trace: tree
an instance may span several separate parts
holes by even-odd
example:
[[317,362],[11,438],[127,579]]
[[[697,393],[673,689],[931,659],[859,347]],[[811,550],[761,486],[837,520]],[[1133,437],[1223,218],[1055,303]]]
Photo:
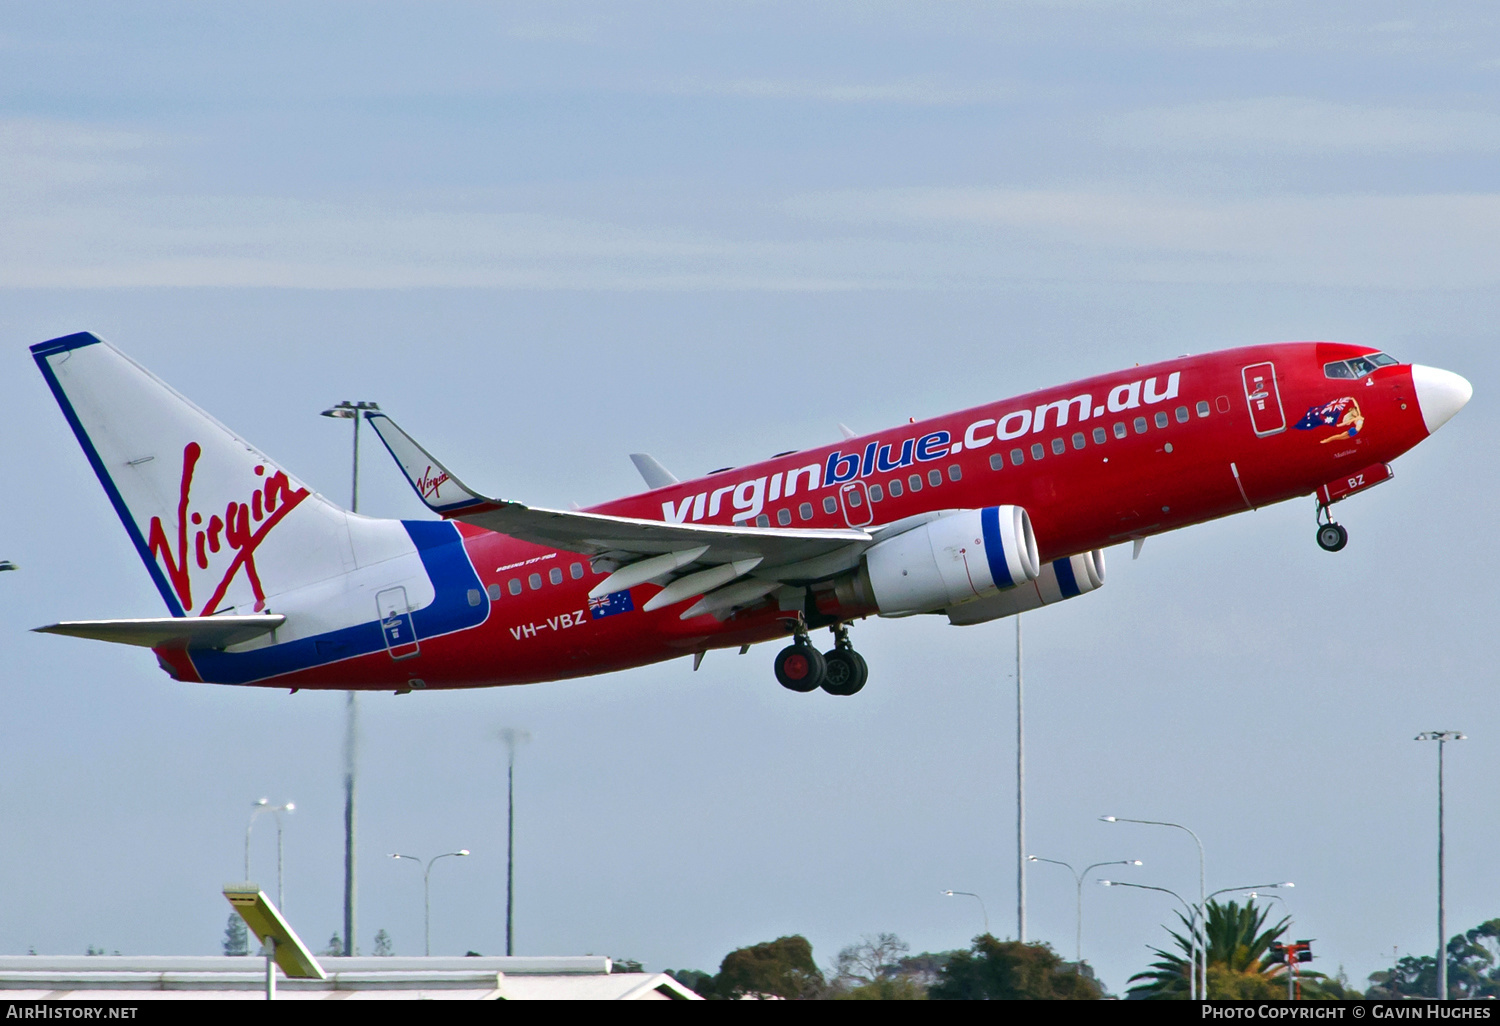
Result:
[[[1257,908],[1251,899],[1243,908],[1233,901],[1223,904],[1208,901],[1205,935],[1207,941],[1208,997],[1214,999],[1267,1000],[1286,999],[1286,965],[1268,960],[1269,947],[1291,926],[1287,916],[1271,928],[1264,926],[1270,910]],[[1152,949],[1158,960],[1146,971],[1132,976],[1129,982],[1143,981],[1128,990],[1127,999],[1186,999],[1189,995],[1189,969],[1191,961],[1191,921],[1177,913],[1185,934],[1169,931],[1181,952]],[[1322,985],[1323,974],[1299,969],[1303,998],[1324,998],[1330,996]]]
[[382,929],[376,933],[374,940],[374,950],[373,954],[378,957],[389,957],[395,954],[392,941],[386,930]]
[[242,956],[249,954],[248,939],[248,933],[243,918],[236,912],[231,912],[226,926],[224,938],[222,944],[225,956]]
[[864,936],[859,943],[843,948],[837,957],[832,984],[833,988],[846,990],[880,981],[893,979],[901,974],[900,960],[909,952],[909,946],[894,933],[880,933],[874,937]]
[[[1448,997],[1457,999],[1500,998],[1500,925],[1500,919],[1492,919],[1464,933],[1452,937],[1446,946],[1448,962]],[[1370,999],[1430,998],[1437,990],[1437,961],[1433,955],[1401,957],[1390,969],[1373,972],[1369,978],[1372,985],[1365,994]]]
[[343,945],[339,934],[336,930],[331,936],[325,948],[317,953],[318,956],[325,957],[337,957],[343,955]]
[[713,979],[712,996],[723,999],[761,998],[808,999],[819,996],[824,988],[824,979],[813,959],[810,943],[801,935],[791,935],[769,942],[737,949],[724,957],[718,975]]
[[1047,999],[1056,1000],[1094,1000],[1102,997],[1102,989],[1086,966],[1079,972],[1054,952],[1049,945],[998,940],[988,933],[975,938],[971,950],[954,952],[941,971],[941,980],[927,990],[929,998],[943,1000]]

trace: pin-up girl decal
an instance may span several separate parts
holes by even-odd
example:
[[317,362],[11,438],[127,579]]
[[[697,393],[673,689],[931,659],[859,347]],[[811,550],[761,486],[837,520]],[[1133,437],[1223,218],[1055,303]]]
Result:
[[1353,438],[1363,429],[1365,419],[1355,399],[1351,397],[1345,397],[1317,406],[1311,407],[1294,426],[1298,429],[1309,430],[1330,427],[1338,428],[1338,433],[1320,440],[1324,444],[1335,441]]

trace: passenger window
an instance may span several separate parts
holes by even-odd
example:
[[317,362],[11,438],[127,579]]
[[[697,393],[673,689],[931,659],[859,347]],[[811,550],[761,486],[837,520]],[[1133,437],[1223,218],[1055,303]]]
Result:
[[1127,428],[1124,422],[1118,422],[1113,425],[1113,433],[1117,439],[1124,439],[1127,435]]
[[1189,419],[1189,412],[1187,406],[1178,406],[1175,411],[1175,418],[1180,423],[1186,423]]
[[933,469],[928,472],[928,480],[931,485],[935,487],[940,485],[942,481],[942,472],[936,469]]
[[1102,427],[1095,427],[1092,433],[1095,444],[1105,444],[1107,439],[1107,433]]
[[1086,444],[1085,436],[1080,432],[1075,432],[1072,436],[1073,449],[1083,449]]
[[781,508],[777,514],[777,518],[779,526],[787,526],[791,524],[792,516],[790,509],[786,508]]
[[960,480],[962,476],[962,471],[960,465],[955,464],[948,466],[948,476],[950,480],[956,482]]
[[989,459],[989,464],[992,470],[997,471],[1003,469],[1005,461],[1003,453],[992,453]]
[[884,496],[884,492],[881,485],[877,484],[869,485],[869,492],[871,501],[876,502],[883,501]]
[[1196,412],[1198,417],[1204,418],[1209,417],[1210,411],[1209,405],[1207,401],[1199,401],[1196,405]]
[[1044,458],[1044,447],[1039,443],[1034,443],[1031,447],[1031,453],[1033,460],[1040,460]]
[[769,527],[770,522],[769,520],[769,516],[765,514],[759,514],[756,518],[755,522],[757,527]]
[[481,593],[479,589],[468,589],[466,595],[468,603],[471,607],[477,607],[481,601]]
[[799,505],[799,516],[803,521],[807,521],[813,518],[814,512],[811,503],[804,502]]
[[863,503],[863,496],[860,490],[856,489],[850,489],[845,494],[845,501],[850,508],[859,508]]
[[923,486],[922,479],[919,474],[913,474],[909,476],[907,483],[910,489],[914,492],[920,491]]
[[1169,423],[1168,414],[1164,411],[1158,411],[1154,417],[1156,425],[1159,429],[1163,429],[1167,427]]
[[563,579],[563,572],[560,568],[554,567],[549,572],[549,579],[551,584],[558,585],[562,583]]
[[531,573],[528,578],[528,585],[533,590],[539,590],[542,585],[542,579],[540,573]]
[[497,583],[493,583],[487,586],[486,593],[491,601],[498,601],[502,596],[502,587]]
[[521,582],[517,577],[509,580],[507,587],[511,595],[520,595],[522,591],[522,586]]
[[575,562],[570,565],[569,573],[572,579],[577,580],[583,578],[583,568],[581,562]]
[[1019,466],[1024,462],[1024,455],[1023,450],[1016,448],[1011,450],[1010,455],[1012,465]]
[[891,479],[888,483],[889,494],[893,497],[900,497],[903,493],[903,486],[900,479]]
[[838,501],[834,497],[828,496],[823,501],[823,505],[825,513],[832,514],[838,511]]
[[1148,429],[1148,425],[1145,417],[1136,417],[1133,422],[1134,431],[1138,434],[1144,434]]

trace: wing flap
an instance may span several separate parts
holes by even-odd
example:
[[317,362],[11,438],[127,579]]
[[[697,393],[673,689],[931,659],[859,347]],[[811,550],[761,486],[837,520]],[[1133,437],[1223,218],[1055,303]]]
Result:
[[286,621],[283,614],[251,614],[204,617],[175,617],[66,621],[36,628],[33,632],[55,634],[146,647],[222,648],[253,639],[274,630]]

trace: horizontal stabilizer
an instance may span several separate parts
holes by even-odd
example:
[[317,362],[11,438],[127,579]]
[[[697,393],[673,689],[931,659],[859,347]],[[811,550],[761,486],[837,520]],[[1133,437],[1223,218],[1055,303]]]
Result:
[[252,614],[203,617],[176,617],[67,621],[33,629],[39,633],[49,633],[145,647],[180,646],[191,649],[220,649],[230,645],[247,641],[273,631],[285,622],[286,616],[279,614]]

